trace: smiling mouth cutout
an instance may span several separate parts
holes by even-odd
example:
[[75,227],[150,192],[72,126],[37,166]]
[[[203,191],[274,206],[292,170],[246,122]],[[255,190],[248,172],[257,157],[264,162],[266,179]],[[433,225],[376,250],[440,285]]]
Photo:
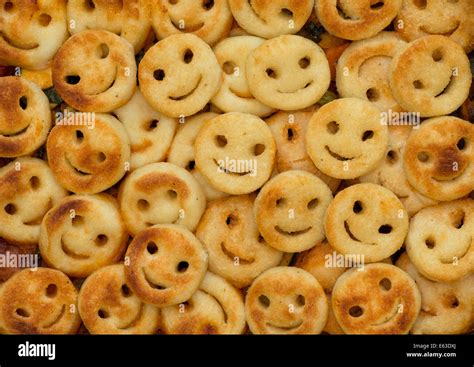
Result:
[[123,330],[129,329],[135,327],[141,319],[142,317],[144,306],[143,302],[142,304],[141,302],[140,308],[136,315],[130,322],[123,326],[119,326],[118,329]]
[[41,224],[44,216],[44,213],[48,212],[53,206],[53,202],[51,198],[50,198],[47,203],[46,206],[46,210],[41,214],[40,214],[34,218],[26,222],[23,222],[24,225],[31,226],[36,226]]
[[36,43],[28,45],[21,45],[15,42],[7,36],[1,32],[0,33],[0,38],[3,38],[4,41],[12,47],[13,47],[20,50],[27,51],[33,50],[39,47],[39,44]]
[[[445,183],[454,182],[463,177],[464,172],[469,168],[469,162],[464,168],[463,170],[458,170],[456,175],[454,177],[448,178],[441,178],[433,176],[432,177],[433,180],[440,183]],[[450,165],[450,167],[454,167],[452,166]]]
[[447,93],[454,82],[454,80],[455,76],[451,73],[450,78],[448,82],[445,87],[441,90],[442,91],[433,97],[437,98],[442,96],[446,93]]
[[90,258],[90,256],[77,253],[74,250],[70,249],[64,242],[62,237],[61,239],[61,248],[64,253],[68,256],[74,259],[79,260],[86,260]]
[[197,32],[199,30],[204,27],[204,23],[202,22],[196,25],[192,26],[190,26],[187,24],[182,20],[177,21],[173,19],[170,16],[170,21],[176,29],[180,31],[180,32],[189,33]]
[[202,76],[201,75],[196,85],[191,91],[186,94],[179,96],[175,97],[173,96],[169,96],[169,99],[175,101],[181,101],[191,96],[200,86],[202,80]]
[[307,84],[303,87],[298,88],[292,91],[283,91],[279,89],[277,91],[282,94],[293,94],[298,92],[304,90],[312,85],[313,81],[306,83]]
[[326,145],[325,148],[328,153],[334,158],[340,161],[347,161],[352,160],[357,158],[359,157],[345,157],[338,154],[334,152]]
[[97,96],[101,94],[106,92],[113,87],[117,79],[118,71],[117,67],[115,70],[114,76],[110,84],[108,85],[100,91],[96,93],[90,94],[86,94],[89,96]]
[[66,164],[78,174],[78,175],[83,176],[91,176],[92,174],[93,173],[86,172],[79,169],[75,167],[67,157],[65,157]]
[[230,87],[229,86],[229,91],[236,96],[243,99],[251,100],[256,99],[253,96],[245,95],[234,90],[234,88]]
[[167,287],[161,284],[156,284],[150,280],[150,278],[146,272],[145,269],[142,269],[143,275],[145,279],[145,280],[151,288],[158,290],[165,290],[169,287]]
[[291,331],[297,329],[302,325],[304,321],[303,320],[299,320],[301,321],[298,321],[292,325],[285,326],[272,324],[273,323],[266,323],[267,327],[269,327],[278,330],[276,331],[286,332]]
[[311,226],[306,228],[306,229],[295,231],[287,231],[282,229],[278,226],[275,226],[275,230],[279,233],[283,235],[287,235],[294,236],[302,235],[310,231],[312,228]]
[[2,135],[6,137],[15,137],[20,135],[26,132],[31,125],[31,122],[28,126],[18,131],[11,133],[6,133],[0,132],[0,135]]
[[468,245],[466,249],[461,255],[457,256],[451,256],[450,255],[449,260],[441,259],[440,260],[441,263],[447,265],[455,265],[455,266],[459,265],[458,263],[468,254],[471,248],[473,243],[473,239],[472,236],[471,236],[467,243],[469,243],[469,247]]
[[47,329],[52,327],[59,322],[63,315],[64,315],[66,307],[67,306],[63,304],[63,305],[60,311],[57,316],[53,319],[53,321],[43,326],[44,329]]
[[381,326],[386,324],[395,319],[400,312],[399,311],[399,306],[397,305],[402,305],[402,304],[399,299],[397,303],[396,301],[396,306],[394,311],[387,317],[382,321],[377,323],[372,324],[372,326]]
[[244,265],[252,264],[255,260],[254,258],[244,258],[235,254],[226,247],[224,242],[222,242],[221,245],[221,249],[224,254],[233,262],[236,260],[234,259],[239,259],[239,264]]
[[253,170],[241,172],[235,172],[231,170],[223,165],[220,165],[216,159],[213,159],[214,162],[217,167],[218,171],[226,174],[233,175],[242,176],[251,175],[255,174],[253,173],[254,171]]
[[427,30],[425,26],[421,26],[420,25],[419,30],[430,35],[439,35],[448,37],[452,35],[453,33],[457,31],[460,26],[461,22],[459,21],[457,21],[455,26],[446,32],[440,33],[442,32],[431,32]]
[[344,221],[344,227],[346,232],[351,239],[358,242],[362,244],[375,245],[377,244],[375,243],[369,243],[362,241],[355,236],[351,231],[348,223],[346,222],[348,221]]

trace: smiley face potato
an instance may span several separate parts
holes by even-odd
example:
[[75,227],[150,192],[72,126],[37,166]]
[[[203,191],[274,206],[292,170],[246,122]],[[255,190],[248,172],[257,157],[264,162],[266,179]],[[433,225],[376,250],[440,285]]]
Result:
[[328,89],[330,80],[329,66],[322,49],[317,45],[302,37],[293,35],[284,35],[266,41],[252,52],[247,60],[246,71],[247,79],[251,93],[258,99],[270,107],[283,110],[295,110],[308,107],[317,102]]
[[299,252],[309,249],[324,239],[323,217],[332,199],[332,193],[328,186],[321,180],[308,172],[295,170],[282,173],[270,180],[260,191],[256,199],[254,210],[258,228],[269,245],[281,251],[290,252]]
[[92,117],[89,125],[59,124],[52,129],[46,144],[49,164],[55,177],[61,185],[70,191],[79,194],[94,194],[108,189],[120,180],[126,174],[126,164],[130,159],[130,141],[125,129],[121,123],[111,115],[103,114],[98,114]]
[[25,269],[15,274],[0,290],[0,332],[8,334],[74,334],[79,327],[81,320],[77,311],[77,304],[78,292],[68,277],[60,271],[46,268],[33,270]]
[[326,235],[330,245],[343,254],[363,255],[366,262],[379,262],[395,253],[402,245],[409,227],[407,212],[398,198],[389,190],[381,186],[369,183],[364,183],[351,186],[339,192],[331,203],[325,215],[324,224]]
[[0,104],[0,157],[16,157],[31,154],[45,142],[52,124],[50,111],[48,107],[48,99],[37,85],[23,78],[7,77],[0,79],[0,89],[1,93]]
[[204,278],[208,263],[208,255],[200,241],[190,232],[181,226],[168,224],[153,226],[141,232],[134,238],[127,251],[126,256],[129,260],[129,266],[125,268],[126,279],[131,288],[142,300],[159,307],[165,307],[179,304],[188,300],[197,289]]
[[195,142],[196,162],[197,168],[212,185],[219,190],[234,195],[246,194],[254,191],[263,185],[271,175],[274,163],[276,151],[275,141],[270,130],[263,120],[253,115],[234,112],[221,115],[205,122],[198,135]]
[[309,123],[306,138],[307,152],[317,168],[329,176],[344,179],[356,178],[374,169],[384,156],[388,141],[388,131],[387,126],[381,123],[381,111],[370,102],[354,98],[344,98],[328,103],[316,112]]
[[250,329],[255,334],[320,334],[326,322],[328,313],[328,305],[323,289],[317,280],[309,273],[301,269],[286,267],[275,267],[261,274],[254,282],[248,291],[245,301],[246,314]]
[[218,91],[221,84],[221,70],[212,49],[198,37],[192,34],[177,34],[168,37],[154,45],[145,55],[140,65],[138,74],[140,85],[140,89],[148,103],[159,112],[170,117],[190,116],[200,111]]
[[339,277],[334,287],[331,300],[336,320],[345,332],[349,334],[407,334],[415,322],[421,307],[421,296],[414,280],[404,271],[393,265],[379,263],[367,265],[363,271],[356,269],[351,269]]
[[79,294],[78,309],[82,319],[89,331],[93,334],[152,334],[157,331],[161,317],[160,309],[154,306],[148,304],[144,304],[131,290],[127,282],[125,275],[125,269],[123,264],[116,264],[100,268],[87,278],[86,282],[82,286]]

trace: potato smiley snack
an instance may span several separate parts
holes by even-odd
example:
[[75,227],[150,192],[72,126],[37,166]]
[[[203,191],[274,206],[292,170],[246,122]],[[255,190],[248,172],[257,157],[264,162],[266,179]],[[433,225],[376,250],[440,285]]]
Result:
[[[295,340],[294,334],[474,334],[474,55],[474,1],[465,0],[0,0],[0,334],[174,335],[279,334]],[[166,352],[164,344],[157,341],[155,354]]]

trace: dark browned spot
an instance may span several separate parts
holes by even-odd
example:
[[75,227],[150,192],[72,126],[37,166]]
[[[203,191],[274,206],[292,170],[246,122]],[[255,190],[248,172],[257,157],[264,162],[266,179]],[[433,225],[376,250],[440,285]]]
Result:
[[335,134],[339,131],[339,124],[337,122],[333,121],[332,121],[327,124],[327,130],[329,133],[334,135]]
[[280,14],[286,17],[291,18],[293,17],[293,12],[290,10],[286,8],[282,8]]
[[270,299],[265,295],[260,295],[258,298],[258,300],[261,306],[265,308],[268,308],[270,305]]
[[193,171],[195,168],[196,164],[194,160],[191,161],[187,163],[189,164],[186,165],[186,169],[189,171]]
[[226,74],[230,75],[235,73],[237,66],[234,62],[230,61],[228,61],[223,64],[223,69]]
[[140,211],[145,211],[149,209],[150,205],[148,201],[144,199],[139,199],[137,203],[137,206]]
[[295,137],[295,132],[292,128],[288,128],[287,131],[287,137],[288,141],[292,141]]
[[41,26],[46,27],[51,23],[52,19],[52,17],[48,14],[47,14],[44,13],[39,16],[38,21]]
[[23,308],[19,308],[17,309],[16,310],[16,314],[21,317],[27,318],[30,317],[30,313],[25,309]]
[[370,8],[373,10],[378,10],[382,9],[384,5],[384,1],[379,1],[375,3],[371,5],[370,4]]
[[215,144],[219,147],[225,147],[228,143],[228,142],[225,136],[221,135],[217,135],[215,138]]
[[155,80],[159,81],[163,81],[165,77],[165,73],[163,69],[158,69],[154,71],[153,75],[155,79]]
[[167,193],[168,197],[172,200],[175,200],[176,199],[178,195],[176,191],[174,190],[168,190]]
[[184,63],[188,64],[192,62],[194,55],[194,54],[191,49],[187,49],[184,54],[183,57],[183,59]]
[[99,309],[98,314],[99,317],[103,319],[105,319],[109,317],[109,313],[103,309]]
[[418,8],[421,9],[425,9],[427,5],[427,0],[412,0],[414,5]]
[[127,284],[123,284],[121,287],[121,292],[124,298],[125,297],[130,297],[132,295],[132,291],[130,289]]
[[21,109],[26,110],[26,109],[28,106],[28,100],[26,96],[22,96],[19,100],[19,104],[21,108]]
[[72,85],[76,85],[80,82],[81,78],[80,76],[76,75],[67,75],[65,79],[66,83]]
[[464,150],[466,148],[467,144],[466,140],[465,138],[461,138],[457,143],[456,145],[459,150]]
[[226,219],[226,223],[229,228],[231,228],[235,227],[238,223],[238,217],[236,215],[232,214],[229,214]]
[[86,10],[87,11],[91,11],[95,9],[95,2],[94,4],[93,0],[85,0],[84,5],[84,6]]
[[413,85],[415,89],[423,89],[424,87],[424,85],[421,80],[415,80],[414,82],[413,80]]
[[317,198],[313,198],[315,199],[310,200],[307,205],[307,208],[310,210],[315,209],[318,204],[319,200]]
[[364,132],[362,136],[362,141],[365,141],[373,138],[374,136],[374,131],[370,130],[368,130]]
[[451,301],[450,304],[451,308],[456,308],[458,307],[460,303],[457,297],[454,296]]
[[264,153],[265,149],[265,145],[261,144],[256,144],[254,147],[254,155],[257,156],[258,156]]
[[56,297],[58,289],[57,285],[55,284],[49,284],[46,289],[46,295],[48,298],[52,298]]
[[17,210],[16,206],[12,203],[8,203],[4,208],[5,212],[10,215],[14,215],[15,214]]
[[147,249],[148,253],[152,255],[158,252],[158,247],[155,242],[151,241],[147,243]]
[[424,152],[420,152],[417,154],[417,158],[420,162],[427,163],[430,159],[430,155],[426,152],[422,151]]
[[465,217],[465,213],[464,210],[460,209],[452,214],[452,224],[455,228],[459,229],[463,226]]
[[366,95],[369,101],[374,102],[375,102],[380,99],[380,95],[377,89],[373,88],[369,88],[366,92]]
[[14,4],[10,1],[6,1],[4,5],[4,10],[7,12],[11,12],[14,8]]
[[267,68],[266,71],[267,76],[273,79],[276,79],[277,78],[277,74],[274,69],[270,68]]
[[380,280],[379,285],[382,290],[389,291],[391,289],[392,285],[391,281],[387,278],[382,278],[384,279]]
[[381,226],[380,226],[378,230],[379,233],[382,234],[387,234],[391,233],[392,229],[393,229],[391,225],[385,224]]
[[282,198],[280,198],[276,200],[276,206],[280,208],[286,205],[286,199]]
[[211,10],[214,6],[214,0],[203,0],[203,8],[206,10]]
[[305,297],[301,294],[297,296],[296,300],[296,304],[301,307],[305,305]]
[[158,127],[159,120],[154,119],[145,124],[144,129],[147,131],[151,131]]
[[100,234],[96,237],[95,242],[95,244],[98,246],[102,246],[106,244],[108,241],[108,236],[104,234]]
[[432,237],[428,237],[425,241],[425,245],[426,245],[428,249],[433,249],[435,246],[435,241]]
[[71,220],[73,226],[75,227],[82,226],[84,223],[84,219],[83,217],[79,215],[75,215]]
[[104,43],[100,43],[102,44],[99,44],[96,51],[97,55],[98,58],[103,59],[107,58],[109,54],[110,51],[108,45]]
[[363,315],[363,309],[359,306],[354,306],[349,309],[349,315],[353,317],[359,317]]
[[104,162],[106,160],[106,156],[104,152],[99,152],[97,155],[97,161],[100,163]]
[[183,273],[187,271],[189,267],[189,263],[186,261],[183,261],[179,262],[176,268],[176,271],[179,273]]
[[39,188],[40,184],[40,179],[36,176],[32,176],[29,181],[30,183],[30,185],[33,190],[37,190]]
[[398,160],[398,155],[396,151],[392,150],[390,150],[387,154],[387,156],[386,157],[389,164],[393,164],[397,162]]
[[354,202],[353,207],[353,212],[357,214],[358,213],[360,213],[363,209],[363,207],[361,201],[358,200]]
[[76,130],[75,133],[75,139],[78,144],[82,143],[84,139],[84,135],[82,131],[80,130]]
[[443,56],[442,50],[440,49],[436,49],[432,54],[433,61],[438,62],[442,60]]
[[303,69],[305,69],[309,67],[310,65],[310,59],[308,57],[304,57],[299,60],[299,66]]

